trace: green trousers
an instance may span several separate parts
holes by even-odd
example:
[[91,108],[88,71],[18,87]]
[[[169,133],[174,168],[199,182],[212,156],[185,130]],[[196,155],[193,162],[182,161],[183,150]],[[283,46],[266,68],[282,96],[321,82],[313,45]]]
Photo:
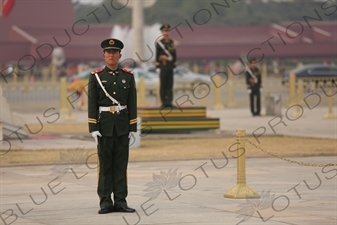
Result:
[[[116,136],[116,131],[112,137],[103,136],[99,138],[98,153],[99,164],[98,167],[98,185],[97,192],[100,199],[100,207],[110,207],[116,209],[127,205],[126,198],[128,193],[127,186],[127,169],[129,154],[129,139],[127,134],[120,136]],[[111,196],[113,194],[113,202]]]

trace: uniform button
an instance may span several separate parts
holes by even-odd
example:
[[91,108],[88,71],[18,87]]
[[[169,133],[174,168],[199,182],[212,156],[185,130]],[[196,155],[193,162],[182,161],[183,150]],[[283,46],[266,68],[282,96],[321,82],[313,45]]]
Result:
[[126,89],[126,87],[123,88]]
[[116,83],[117,82],[112,83],[115,85]]
[[116,92],[113,92],[113,94],[116,94]]

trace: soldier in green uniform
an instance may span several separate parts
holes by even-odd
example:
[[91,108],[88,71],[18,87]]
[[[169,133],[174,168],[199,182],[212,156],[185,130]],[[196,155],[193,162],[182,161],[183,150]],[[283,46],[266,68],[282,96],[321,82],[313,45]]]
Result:
[[173,107],[172,103],[173,97],[174,73],[174,69],[176,66],[176,48],[173,40],[169,36],[170,24],[165,24],[160,27],[163,37],[157,41],[156,46],[156,62],[155,64],[160,77],[160,96],[162,104],[162,107]]
[[250,65],[246,72],[246,77],[247,93],[249,94],[250,104],[250,109],[253,116],[260,116],[261,104],[261,99],[260,101],[262,89],[262,79],[260,70],[256,65],[256,59],[254,58],[249,59]]
[[97,191],[100,201],[100,207],[99,214],[103,214],[113,212],[135,212],[135,210],[127,206],[126,199],[128,193],[127,186],[127,169],[129,154],[129,141],[131,132],[137,132],[137,100],[135,80],[132,72],[119,68],[119,61],[124,44],[119,40],[113,38],[104,40],[101,44],[103,51],[103,57],[106,64],[105,68],[92,72],[89,79],[88,92],[88,115],[89,131],[94,138],[98,146],[98,186]]

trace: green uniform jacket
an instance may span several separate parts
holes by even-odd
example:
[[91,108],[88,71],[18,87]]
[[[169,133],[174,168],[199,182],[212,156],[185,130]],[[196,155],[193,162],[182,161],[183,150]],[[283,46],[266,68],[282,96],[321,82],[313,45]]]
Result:
[[160,55],[164,55],[168,56],[163,49],[157,42],[156,44],[156,62],[155,64],[157,68],[166,68],[164,67],[171,68],[175,68],[176,66],[176,48],[173,40],[172,39],[166,40],[163,38],[158,41],[161,42],[165,46],[166,50],[168,50],[172,56],[172,61],[163,62],[160,58]]
[[[118,69],[112,72],[107,66],[104,69],[98,70],[91,73],[88,86],[88,116],[89,132],[96,131],[100,131],[101,134],[105,136],[112,136],[114,126],[116,127],[117,135],[118,136],[126,134],[131,131],[136,133],[137,129],[137,95],[135,79],[132,72],[124,69]],[[106,91],[123,106],[126,105],[127,109],[122,110],[120,114],[108,112],[103,112],[99,113],[99,106],[110,106],[115,105],[105,94],[96,78],[95,73],[97,73]]]
[[255,91],[260,89],[258,88],[262,88],[262,77],[259,69],[255,67],[256,68],[250,68],[252,72],[256,77],[257,79],[257,83],[253,82],[254,79],[253,78],[247,70],[246,72],[246,81],[247,89],[252,89],[252,91]]

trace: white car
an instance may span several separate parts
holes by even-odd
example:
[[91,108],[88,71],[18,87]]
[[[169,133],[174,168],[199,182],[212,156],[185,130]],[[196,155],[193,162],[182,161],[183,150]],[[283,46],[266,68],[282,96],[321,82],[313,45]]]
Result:
[[[208,75],[195,73],[186,68],[182,66],[177,66],[174,71],[174,89],[177,90],[181,89],[188,90],[192,90],[192,89],[200,84],[205,83],[209,85],[212,83],[211,79]],[[150,72],[153,76],[157,75],[159,78],[159,76],[156,71],[156,69],[153,65],[153,67],[149,67],[145,69]]]
[[137,87],[139,87],[139,81],[141,77],[144,77],[144,81],[146,92],[153,95],[159,86],[159,77],[152,74],[142,68],[135,68],[131,70],[133,72],[135,80],[137,84]]
[[[128,69],[133,72],[135,80],[138,86],[140,78],[140,77],[144,77],[144,82],[146,91],[151,94],[155,93],[155,91],[159,86],[159,80],[158,76],[154,76],[145,70],[141,68],[135,68],[133,69]],[[68,86],[68,90],[80,93],[82,92],[84,87],[88,84],[89,77],[91,74],[91,72],[99,68],[93,68],[82,72],[68,79],[69,84]]]

